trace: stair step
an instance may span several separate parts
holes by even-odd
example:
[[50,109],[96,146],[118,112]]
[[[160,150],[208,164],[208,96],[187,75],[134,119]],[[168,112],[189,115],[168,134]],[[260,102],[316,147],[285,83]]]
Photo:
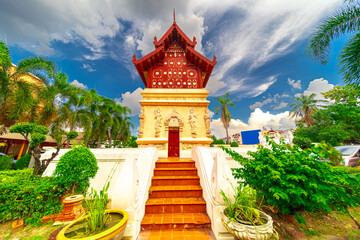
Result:
[[155,168],[154,171],[154,176],[197,176],[197,169],[195,168]]
[[182,160],[184,159],[178,160],[169,160],[165,159],[167,160],[159,160],[155,163],[155,167],[158,168],[195,168],[195,161],[191,160]]
[[145,214],[141,224],[141,227],[146,230],[149,229],[181,229],[195,227],[209,226],[211,222],[207,214],[203,212],[204,213],[165,213],[149,214]]
[[154,176],[152,179],[152,186],[161,186],[180,185],[199,185],[200,183],[200,178],[197,176]]
[[202,195],[202,189],[200,185],[187,185],[185,186],[179,185],[177,186],[151,186],[149,190],[149,194],[150,198],[156,198],[175,197],[201,197]]
[[145,213],[188,213],[205,212],[206,210],[206,202],[201,198],[150,198],[146,203]]

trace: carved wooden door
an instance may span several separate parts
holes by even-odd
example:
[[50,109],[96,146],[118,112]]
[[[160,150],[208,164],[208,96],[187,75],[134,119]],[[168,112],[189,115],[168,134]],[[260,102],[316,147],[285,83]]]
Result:
[[179,128],[171,128],[169,129],[168,146],[168,157],[178,157],[180,156],[179,151]]

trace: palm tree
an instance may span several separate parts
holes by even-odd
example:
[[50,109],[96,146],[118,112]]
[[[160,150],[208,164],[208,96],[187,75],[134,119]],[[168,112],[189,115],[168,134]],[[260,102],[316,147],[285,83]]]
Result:
[[347,2],[347,5],[326,19],[324,21],[311,36],[307,50],[308,55],[315,61],[325,64],[328,62],[328,58],[330,51],[330,45],[333,40],[349,33],[351,34],[351,36],[343,48],[338,58],[340,67],[340,72],[343,76],[345,83],[360,83],[360,34],[359,30],[360,24],[359,17],[360,19],[360,1],[352,0],[346,0],[343,2]]
[[312,115],[317,111],[317,107],[316,107],[318,100],[314,99],[316,95],[314,93],[308,96],[304,95],[299,96],[301,97],[293,98],[294,101],[296,101],[288,106],[292,108],[292,109],[289,114],[292,117],[296,117],[294,118],[300,117],[304,119],[305,123],[307,126],[311,126],[313,122]]
[[[0,125],[9,126],[21,120],[24,121],[32,121],[38,113],[39,100],[38,96],[45,83],[48,79],[53,77],[56,70],[56,67],[54,63],[45,59],[38,57],[27,58],[20,61],[17,66],[13,66],[9,50],[6,44],[0,41]],[[24,81],[24,76],[34,75],[43,82],[38,85]]]
[[221,120],[223,124],[226,131],[227,139],[227,143],[229,143],[229,137],[228,130],[229,124],[231,120],[231,115],[229,111],[228,107],[235,107],[235,104],[232,102],[238,98],[234,98],[230,99],[229,97],[229,93],[227,93],[223,96],[225,97],[215,97],[219,104],[219,105],[213,108],[214,110],[215,115],[217,115],[221,110]]

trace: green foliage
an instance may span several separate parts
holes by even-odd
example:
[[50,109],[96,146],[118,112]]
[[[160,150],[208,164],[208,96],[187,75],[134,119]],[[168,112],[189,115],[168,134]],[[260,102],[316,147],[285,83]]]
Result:
[[95,233],[101,231],[104,227],[109,217],[109,214],[105,212],[107,207],[108,201],[108,193],[107,193],[110,183],[109,181],[98,194],[97,191],[92,188],[90,193],[86,199],[85,197],[85,201],[87,214],[89,216],[86,220],[87,230],[87,234]]
[[298,146],[302,149],[304,149],[311,148],[313,145],[310,139],[306,138],[296,137],[293,139],[293,144],[299,145]]
[[137,137],[135,136],[131,136],[129,140],[124,143],[123,146],[125,148],[137,148],[138,146],[137,141],[136,143]]
[[239,147],[239,144],[236,142],[231,142],[230,145],[230,147]]
[[41,217],[57,213],[61,211],[60,197],[62,194],[60,188],[58,188],[56,178],[52,177],[45,177],[33,176],[32,173],[33,169],[25,169],[23,170],[13,170],[0,172],[0,218],[0,222],[4,222],[23,218],[26,224],[38,225],[41,221]]
[[67,140],[72,140],[77,138],[79,134],[75,131],[68,131],[70,132],[66,133]]
[[270,148],[265,148],[259,144],[257,152],[247,152],[253,159],[248,159],[229,149],[222,148],[244,167],[232,169],[233,175],[236,179],[243,179],[244,183],[257,190],[258,194],[262,195],[267,202],[272,205],[277,207],[282,212],[288,214],[294,213],[301,210],[313,211],[319,209],[329,212],[333,208],[338,208],[343,209],[349,206],[358,206],[360,203],[360,175],[346,173],[343,169],[335,168],[325,162],[319,161],[319,159],[328,157],[323,145],[314,146],[310,149],[301,150],[296,144],[292,147],[283,143],[278,144],[273,141],[269,141]]
[[347,144],[359,142],[360,137],[360,108],[357,100],[360,95],[360,90],[358,86],[352,85],[347,85],[343,87],[338,86],[331,90],[322,94],[328,99],[335,103],[333,103],[320,110],[313,115],[314,122],[309,128],[301,124],[298,125],[298,129],[294,132],[294,136],[298,138],[307,138],[314,142],[319,142],[324,141],[334,146],[340,145],[343,143]]
[[211,138],[213,141],[210,145],[212,148],[214,145],[215,144],[225,144],[225,141],[222,139],[217,139],[215,135],[212,135]]
[[0,171],[9,170],[11,169],[13,162],[12,156],[2,155],[0,155]]
[[10,127],[9,131],[12,133],[19,133],[23,135],[26,139],[29,135],[31,137],[30,144],[32,147],[36,146],[40,144],[46,140],[46,134],[48,134],[49,130],[47,127],[33,123],[27,122],[22,122],[14,125]]
[[327,144],[324,142],[323,142],[319,145],[314,146],[314,149],[319,149],[319,155],[321,155],[323,160],[329,160],[331,165],[333,166],[337,166],[344,165],[344,161],[340,152],[329,144]]
[[24,155],[17,160],[15,164],[15,168],[18,170],[21,170],[28,167],[29,164],[31,159],[31,155],[30,154],[26,154]]
[[61,185],[67,190],[70,195],[74,194],[75,191],[82,193],[86,192],[86,191],[89,186],[89,180],[95,176],[98,169],[97,162],[96,158],[91,151],[87,148],[83,146],[79,146],[67,152],[62,156],[61,156],[54,172],[54,175],[58,178]]
[[260,214],[258,209],[262,208],[261,207],[261,203],[258,205],[256,191],[253,189],[241,183],[235,187],[232,183],[231,185],[234,192],[234,201],[232,201],[230,197],[222,190],[220,190],[220,195],[222,196],[225,206],[224,214],[229,218],[229,221],[233,221],[245,223],[249,223],[254,226],[259,220]]

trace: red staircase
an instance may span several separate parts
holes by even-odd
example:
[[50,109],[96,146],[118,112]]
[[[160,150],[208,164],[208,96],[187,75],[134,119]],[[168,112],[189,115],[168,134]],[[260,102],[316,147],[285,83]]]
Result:
[[210,230],[210,220],[206,212],[206,203],[202,197],[202,189],[200,185],[200,181],[194,161],[190,159],[170,158],[165,158],[157,160],[152,180],[152,184],[149,190],[149,198],[146,203],[145,214],[141,224],[143,230],[178,229],[206,229]]

